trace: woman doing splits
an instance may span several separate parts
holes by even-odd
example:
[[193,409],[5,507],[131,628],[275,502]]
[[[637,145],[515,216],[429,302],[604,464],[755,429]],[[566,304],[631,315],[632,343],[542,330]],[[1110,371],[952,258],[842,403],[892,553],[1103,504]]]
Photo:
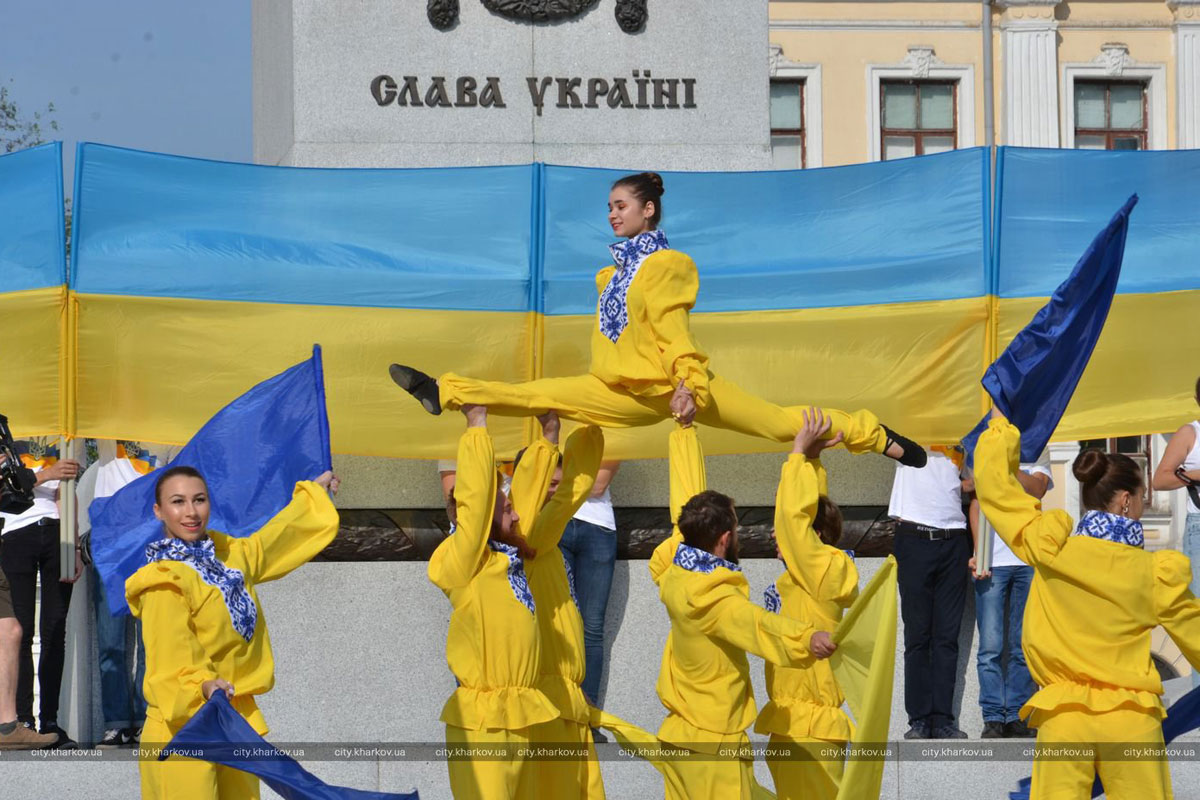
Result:
[[[411,394],[433,415],[468,404],[486,405],[493,414],[533,417],[554,409],[562,417],[605,427],[649,426],[671,415],[684,426],[696,422],[782,442],[790,441],[803,424],[802,407],[781,407],[751,394],[708,370],[708,359],[689,331],[689,314],[696,301],[699,285],[697,269],[690,256],[671,248],[658,224],[662,216],[663,179],[655,173],[640,173],[622,178],[613,185],[609,200],[609,221],[615,234],[627,239],[610,247],[615,263],[596,274],[598,322],[591,335],[591,368],[588,375],[542,379],[516,384],[477,380],[447,373],[436,380],[414,368],[394,363],[389,370],[394,381]],[[878,452],[917,468],[925,464],[925,450],[883,426],[871,412],[826,411],[832,422],[830,436],[842,433],[845,446],[852,452]]]
[[1023,646],[1030,671],[1040,689],[1019,712],[1038,733],[1031,791],[1032,800],[1051,798],[1089,798],[1097,771],[1109,799],[1171,797],[1169,764],[1162,752],[1163,686],[1150,654],[1152,631],[1160,624],[1193,666],[1200,666],[1200,604],[1188,588],[1191,572],[1188,558],[1173,549],[1146,553],[1141,522],[1145,479],[1136,463],[1126,456],[1093,450],[1082,451],[1073,465],[1086,511],[1077,526],[1064,511],[1041,512],[1039,501],[1026,493],[1017,479],[1021,433],[995,411],[988,429],[980,436],[975,453],[976,492],[985,515],[1016,555],[1035,569],[1025,612]]
[[[147,546],[147,563],[126,581],[126,595],[132,614],[142,620],[147,662],[144,689],[148,706],[146,724],[141,737],[144,746],[164,747],[215,691],[225,691],[234,707],[261,735],[269,731],[254,697],[273,688],[274,665],[268,631],[255,591],[256,584],[280,578],[319,554],[338,534],[339,517],[329,495],[339,484],[331,472],[296,484],[292,501],[255,534],[240,539],[207,529],[211,504],[205,479],[193,467],[181,466],[166,469],[157,480],[155,514],[164,523],[165,537]],[[236,769],[174,756],[161,763],[153,752],[139,762],[143,800],[243,800],[259,798],[259,778]]]

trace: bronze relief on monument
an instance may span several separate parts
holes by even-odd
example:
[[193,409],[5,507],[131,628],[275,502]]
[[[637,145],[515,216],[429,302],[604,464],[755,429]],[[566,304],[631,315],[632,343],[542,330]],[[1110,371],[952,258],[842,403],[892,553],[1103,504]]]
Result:
[[[598,4],[599,0],[480,0],[484,6],[494,13],[512,20],[533,23],[551,23],[580,16]],[[615,17],[622,30],[631,34],[639,32],[644,27],[647,16],[647,0],[617,0],[614,12]],[[456,25],[460,12],[459,0],[427,0],[427,15],[432,25],[439,30],[448,30]]]

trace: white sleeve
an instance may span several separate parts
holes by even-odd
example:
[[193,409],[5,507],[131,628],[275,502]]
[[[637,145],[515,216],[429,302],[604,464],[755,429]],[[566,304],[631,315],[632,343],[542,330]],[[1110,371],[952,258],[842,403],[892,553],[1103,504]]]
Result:
[[1044,448],[1039,455],[1035,462],[1025,463],[1020,464],[1021,471],[1031,475],[1041,474],[1046,476],[1049,480],[1047,491],[1054,487],[1050,457],[1048,448]]

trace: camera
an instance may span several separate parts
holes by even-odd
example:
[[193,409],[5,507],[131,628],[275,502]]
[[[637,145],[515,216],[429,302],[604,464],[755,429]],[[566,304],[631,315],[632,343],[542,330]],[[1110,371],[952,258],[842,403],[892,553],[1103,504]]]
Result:
[[33,503],[33,492],[36,481],[35,472],[23,466],[15,448],[15,444],[6,416],[0,414],[0,456],[3,460],[0,464],[0,513],[19,514],[30,508]]

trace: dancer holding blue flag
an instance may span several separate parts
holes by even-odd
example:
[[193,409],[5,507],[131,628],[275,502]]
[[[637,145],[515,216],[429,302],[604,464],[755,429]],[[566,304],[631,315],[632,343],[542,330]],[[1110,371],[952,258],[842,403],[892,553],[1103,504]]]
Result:
[[[296,484],[292,501],[254,535],[238,539],[209,529],[210,505],[208,484],[195,468],[176,465],[165,470],[156,480],[154,514],[162,522],[164,535],[145,549],[146,564],[126,582],[126,597],[133,614],[142,620],[147,662],[144,690],[148,706],[142,746],[164,746],[214,692],[225,691],[234,707],[260,735],[267,733],[267,725],[254,699],[274,686],[274,664],[267,627],[255,591],[256,584],[281,578],[319,553],[337,536],[339,517],[329,495],[338,485],[332,471]],[[140,762],[143,800],[219,798],[233,800],[259,797],[258,778],[238,770],[192,759]]]
[[[623,177],[613,185],[609,199],[609,222],[615,235],[626,239],[609,247],[614,262],[597,273],[597,323],[591,334],[591,367],[588,375],[542,379],[520,384],[483,381],[447,373],[436,379],[412,367],[393,363],[389,371],[394,381],[435,414],[467,404],[486,405],[493,414],[534,417],[553,409],[562,417],[593,425],[615,427],[651,425],[671,416],[686,426],[694,421],[780,442],[790,442],[803,424],[802,406],[782,407],[751,394],[709,370],[708,359],[690,331],[689,320],[699,289],[697,267],[689,256],[669,246],[666,235],[658,227],[662,214],[663,179],[656,173],[647,172]],[[854,453],[877,452],[916,468],[925,465],[926,453],[919,445],[881,425],[875,415],[865,409],[851,413],[826,409],[832,427],[828,437],[841,433],[845,447]]]
[[[1188,588],[1191,574],[1189,558],[1173,550],[1146,552],[1141,522],[1146,481],[1138,465],[1126,456],[1087,449],[1073,463],[1086,512],[1077,526],[1065,511],[1042,512],[1039,501],[1025,492],[1018,480],[1022,433],[995,410],[988,427],[979,437],[975,453],[976,490],[985,515],[1015,554],[1036,570],[1024,616],[1024,648],[1031,674],[1040,688],[1020,712],[1038,732],[1031,798],[1088,798],[1097,772],[1110,799],[1171,797],[1170,774],[1165,757],[1106,759],[1103,744],[1115,742],[1152,749],[1163,747],[1162,682],[1150,656],[1151,632],[1160,624],[1193,666],[1200,666],[1200,603]],[[1094,748],[1094,756],[1072,761],[1055,757],[1054,747]]]

